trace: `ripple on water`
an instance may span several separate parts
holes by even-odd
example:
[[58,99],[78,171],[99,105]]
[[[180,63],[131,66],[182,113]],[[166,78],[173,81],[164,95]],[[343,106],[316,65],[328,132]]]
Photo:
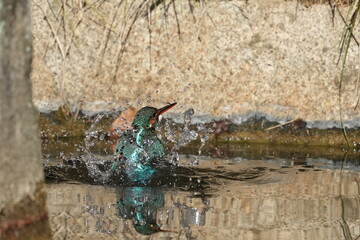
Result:
[[[48,201],[50,221],[54,232],[54,239],[80,239],[114,239],[142,238],[145,227],[139,228],[137,216],[159,227],[153,238],[206,239],[221,239],[225,237],[229,239],[289,239],[342,239],[344,225],[354,237],[360,234],[359,184],[359,173],[351,170],[327,169],[320,169],[315,166],[289,166],[285,168],[281,161],[252,160],[244,161],[212,159],[198,157],[199,165],[195,167],[186,165],[189,157],[180,156],[180,167],[176,170],[161,172],[148,187],[132,186],[101,185],[81,179],[77,184],[70,184],[62,179],[56,184],[48,184]],[[77,162],[79,168],[68,167],[67,172],[71,169],[81,169],[81,164]],[[60,168],[54,174],[59,173]],[[95,185],[83,184],[90,183]]]

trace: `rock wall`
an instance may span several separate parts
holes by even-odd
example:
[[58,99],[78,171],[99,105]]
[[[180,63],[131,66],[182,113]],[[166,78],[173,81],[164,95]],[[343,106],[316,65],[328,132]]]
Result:
[[[153,1],[143,2],[138,0],[121,2],[95,1],[70,1],[62,8],[61,2],[52,0],[38,0],[33,3],[32,17],[34,24],[35,52],[32,75],[34,100],[40,111],[53,110],[64,104],[93,113],[115,109],[121,109],[129,104],[138,107],[146,105],[162,106],[167,102],[178,101],[174,117],[178,116],[189,108],[193,108],[199,121],[224,118],[240,123],[252,116],[259,115],[281,122],[289,119],[302,118],[308,122],[308,127],[326,127],[339,126],[340,115],[339,100],[339,84],[341,64],[337,64],[339,56],[339,44],[344,28],[344,23],[338,11],[333,12],[328,3],[306,6],[296,1],[273,0],[261,1],[164,1],[153,7]],[[358,126],[359,98],[358,65],[358,49],[353,41],[349,50],[343,84],[341,103],[346,126]],[[346,17],[348,7],[339,7],[340,12]]]

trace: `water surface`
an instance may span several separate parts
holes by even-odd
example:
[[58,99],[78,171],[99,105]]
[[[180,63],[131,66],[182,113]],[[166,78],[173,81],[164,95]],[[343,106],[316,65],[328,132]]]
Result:
[[328,155],[314,157],[312,153],[295,155],[290,153],[281,156],[277,155],[276,149],[263,152],[260,147],[241,146],[241,149],[252,149],[245,153],[239,150],[240,146],[214,147],[204,148],[200,155],[191,148],[179,150],[179,162],[177,167],[170,167],[159,170],[152,181],[146,186],[127,183],[119,176],[111,176],[106,173],[106,165],[112,161],[112,151],[111,146],[96,145],[88,146],[81,140],[63,141],[54,145],[49,142],[44,142],[45,173],[47,178],[49,217],[54,239],[248,239],[355,239],[360,235],[359,182],[359,164],[352,160],[331,159]]

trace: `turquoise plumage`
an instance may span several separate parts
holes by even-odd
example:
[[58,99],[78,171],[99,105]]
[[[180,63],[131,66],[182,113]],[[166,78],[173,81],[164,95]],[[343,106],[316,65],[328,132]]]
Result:
[[159,109],[151,107],[145,107],[141,109],[136,113],[132,126],[134,129],[125,131],[120,137],[117,143],[116,152],[118,161],[113,164],[112,169],[118,168],[118,162],[119,162],[124,166],[127,177],[132,181],[145,183],[152,177],[156,170],[156,163],[165,156],[165,149],[163,144],[156,134],[155,130],[155,126],[158,121],[159,115],[165,112],[174,106],[177,103],[173,103]]

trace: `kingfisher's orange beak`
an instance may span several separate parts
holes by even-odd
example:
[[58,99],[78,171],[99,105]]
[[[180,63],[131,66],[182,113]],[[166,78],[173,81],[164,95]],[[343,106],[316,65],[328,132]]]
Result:
[[159,116],[170,109],[177,104],[176,102],[171,104],[170,104],[163,107],[157,110],[156,114],[151,120],[150,118],[149,127],[150,127],[156,122],[158,121]]
[[162,114],[170,109],[178,103],[176,102],[171,104],[170,104],[163,107],[159,109],[158,108],[157,115],[158,116]]

